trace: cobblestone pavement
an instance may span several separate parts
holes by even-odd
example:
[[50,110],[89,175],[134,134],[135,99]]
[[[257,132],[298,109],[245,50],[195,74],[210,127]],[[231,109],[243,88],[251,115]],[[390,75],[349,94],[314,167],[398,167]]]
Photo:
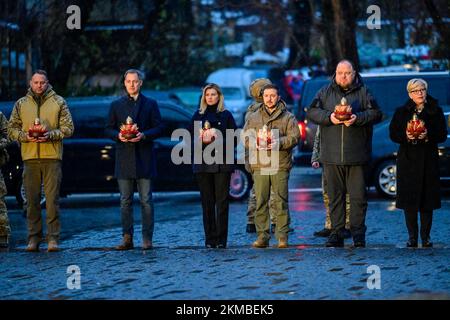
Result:
[[[62,251],[57,253],[47,253],[45,244],[39,253],[26,253],[23,238],[25,234],[24,221],[18,210],[12,210],[10,214],[14,232],[14,247],[0,253],[0,285],[1,299],[239,299],[273,299],[277,300],[322,299],[450,299],[450,241],[448,236],[450,228],[450,199],[443,200],[443,208],[435,213],[432,234],[435,247],[431,249],[405,249],[407,237],[402,213],[394,209],[391,201],[371,199],[367,217],[367,249],[351,249],[351,240],[346,240],[346,247],[340,249],[324,248],[325,239],[312,237],[313,232],[323,227],[324,215],[320,192],[290,192],[290,206],[293,231],[290,235],[288,249],[254,249],[250,246],[256,235],[245,233],[245,202],[232,204],[230,210],[228,249],[207,249],[203,247],[203,231],[199,198],[195,193],[156,197],[156,220],[153,250],[142,252],[139,222],[136,218],[135,250],[120,253],[112,248],[119,243],[121,231],[116,196],[108,200],[99,198],[81,203],[68,199],[63,201],[63,232]],[[69,290],[67,286],[68,278],[67,267],[77,265],[81,270],[80,289]],[[367,285],[370,275],[367,267],[376,265],[380,270],[380,289],[369,289]],[[277,243],[273,238],[271,244]]]

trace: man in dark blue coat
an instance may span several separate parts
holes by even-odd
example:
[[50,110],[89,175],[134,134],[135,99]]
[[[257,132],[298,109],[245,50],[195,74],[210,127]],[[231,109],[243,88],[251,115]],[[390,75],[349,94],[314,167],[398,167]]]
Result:
[[[132,206],[135,182],[139,195],[142,215],[143,250],[152,249],[152,239],[154,227],[154,218],[151,188],[151,178],[156,175],[156,158],[153,153],[153,140],[162,133],[161,115],[156,101],[139,94],[143,81],[143,76],[141,72],[135,69],[129,69],[124,76],[124,84],[127,95],[116,100],[111,103],[106,131],[107,135],[116,142],[115,176],[119,183],[121,215],[123,234],[123,242],[115,249],[122,250],[128,250],[133,248],[133,210]],[[128,129],[132,128],[131,121],[137,126],[137,133],[126,134],[121,128],[128,122]]]

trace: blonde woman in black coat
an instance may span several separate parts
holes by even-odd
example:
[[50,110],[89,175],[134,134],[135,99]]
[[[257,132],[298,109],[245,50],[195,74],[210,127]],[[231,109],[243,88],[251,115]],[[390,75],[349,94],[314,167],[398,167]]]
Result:
[[[438,144],[444,142],[447,137],[447,126],[443,111],[439,106],[437,100],[427,94],[428,84],[422,79],[413,79],[408,82],[407,87],[409,98],[405,105],[397,109],[390,123],[390,139],[400,145],[397,158],[397,190],[396,207],[404,210],[409,237],[406,247],[418,247],[418,213],[420,210],[420,234],[423,247],[433,247],[430,238],[433,210],[441,208],[439,167]],[[425,131],[416,138],[406,131],[408,123],[415,115],[425,123]]]
[[[201,154],[201,163],[194,162],[193,167],[193,171],[199,186],[203,212],[203,221],[205,236],[205,246],[208,248],[226,248],[227,244],[228,228],[229,202],[228,198],[231,175],[234,170],[234,154],[231,156],[233,163],[227,163],[227,129],[235,130],[237,127],[233,116],[230,111],[225,109],[224,100],[224,96],[219,86],[215,84],[207,84],[203,89],[199,110],[195,112],[192,118],[190,129],[192,136],[195,137],[194,128],[197,121],[203,129],[207,127],[216,132],[220,131],[223,139],[217,146],[222,149],[223,161],[219,162],[207,163]],[[202,138],[200,142],[194,138],[197,143],[201,143],[201,150],[204,150],[211,141],[207,136]],[[194,153],[197,148],[193,146]],[[233,145],[237,145],[236,140]]]

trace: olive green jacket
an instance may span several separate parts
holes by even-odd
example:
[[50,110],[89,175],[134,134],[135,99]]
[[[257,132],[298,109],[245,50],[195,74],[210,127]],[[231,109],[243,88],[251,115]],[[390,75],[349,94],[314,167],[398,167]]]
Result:
[[[21,150],[22,160],[41,159],[50,159],[61,160],[63,152],[62,139],[72,136],[74,129],[71,114],[65,100],[54,92],[50,85],[41,97],[37,96],[29,89],[27,95],[19,99],[15,104],[9,121],[8,132],[10,139],[18,141],[21,145]],[[42,125],[46,127],[49,133],[49,140],[45,142],[29,142],[26,137],[28,131],[33,125],[36,118],[40,119]]]
[[[293,114],[288,111],[284,101],[279,101],[275,111],[269,115],[262,103],[254,105],[254,112],[247,114],[246,121],[244,128],[244,145],[249,152],[249,156],[246,160],[250,163],[251,172],[258,171],[270,167],[279,170],[290,170],[292,167],[292,150],[298,143],[300,136],[297,120]],[[279,134],[278,146],[273,151],[257,151],[255,143],[256,139],[254,136],[265,124],[269,130],[277,129]],[[261,161],[260,153],[265,153],[270,159],[270,163],[265,160]],[[247,139],[245,136],[249,137],[253,136],[253,139]],[[272,160],[278,162],[273,164]],[[252,152],[256,157],[252,157]]]

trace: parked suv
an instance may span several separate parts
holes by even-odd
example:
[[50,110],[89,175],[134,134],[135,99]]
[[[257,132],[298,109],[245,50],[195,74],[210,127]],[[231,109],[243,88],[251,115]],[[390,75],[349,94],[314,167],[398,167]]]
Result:
[[[394,197],[396,193],[395,182],[395,164],[397,145],[390,141],[388,130],[389,122],[396,108],[404,104],[408,98],[406,90],[407,82],[413,78],[422,78],[428,83],[429,93],[439,101],[441,107],[446,111],[450,108],[450,72],[409,72],[405,73],[361,74],[363,80],[377,101],[383,113],[383,121],[374,127],[372,159],[370,165],[370,185],[375,186],[382,196]],[[301,99],[299,105],[296,110],[296,114],[302,135],[302,139],[294,152],[295,162],[305,165],[310,165],[313,144],[317,126],[305,119],[306,110],[321,87],[329,83],[329,78],[317,78],[305,82]],[[450,167],[448,141],[440,146],[442,180],[450,179],[450,175],[443,166]],[[385,180],[389,178],[389,183]]]
[[[71,98],[67,100],[73,119],[75,128],[74,135],[70,138],[64,140],[63,169],[63,178],[60,192],[62,196],[74,193],[87,193],[118,192],[117,183],[113,177],[114,172],[115,144],[111,139],[105,137],[104,132],[110,104],[116,97],[92,97],[88,98]],[[180,128],[188,128],[192,114],[183,108],[169,101],[158,101],[164,127],[162,136],[154,141],[154,145],[157,162],[157,168],[158,176],[153,179],[153,191],[179,191],[198,190],[193,177],[191,165],[187,164],[175,165],[171,160],[171,149],[180,141],[171,141],[171,135],[174,130]],[[9,195],[15,195],[19,203],[23,203],[24,195],[22,184],[22,163],[18,144],[14,143],[8,149],[11,159],[2,169]],[[231,199],[239,200],[245,198],[251,187],[252,181],[243,164],[238,166],[231,178],[229,195]],[[0,110],[9,118],[14,102],[1,102]]]

